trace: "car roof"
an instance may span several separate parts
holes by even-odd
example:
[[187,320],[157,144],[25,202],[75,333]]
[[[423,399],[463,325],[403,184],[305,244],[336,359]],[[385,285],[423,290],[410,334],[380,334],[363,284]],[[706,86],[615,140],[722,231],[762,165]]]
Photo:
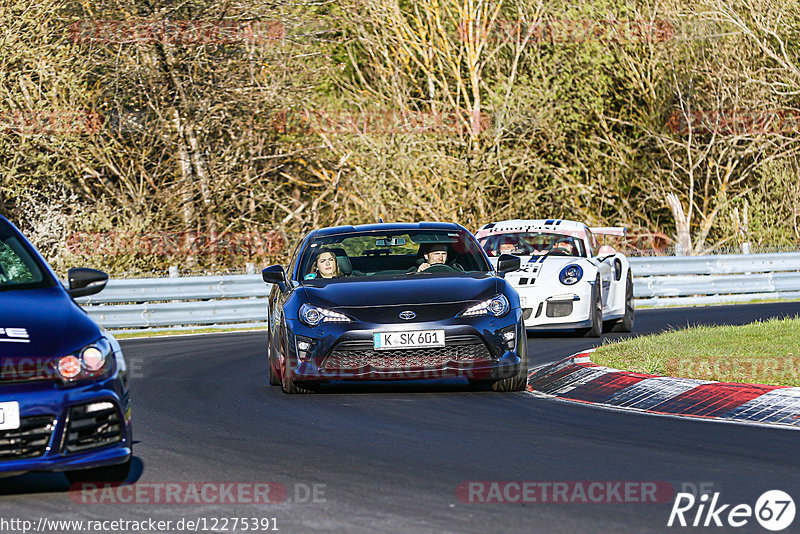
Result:
[[456,223],[436,222],[420,222],[418,223],[381,223],[358,225],[351,225],[323,228],[316,231],[316,237],[351,233],[366,232],[376,232],[385,231],[389,232],[400,231],[436,230],[453,231],[459,231],[465,229]]

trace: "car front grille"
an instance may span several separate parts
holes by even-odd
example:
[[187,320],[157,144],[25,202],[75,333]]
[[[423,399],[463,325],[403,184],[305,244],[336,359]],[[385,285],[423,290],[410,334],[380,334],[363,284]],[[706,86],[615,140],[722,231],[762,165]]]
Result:
[[552,318],[564,317],[570,315],[573,311],[573,301],[561,302],[555,301],[557,302],[548,302],[546,310],[546,316]]
[[0,461],[35,458],[42,456],[46,450],[55,426],[55,417],[51,415],[20,417],[20,428],[0,431]]
[[71,408],[69,412],[69,420],[65,448],[68,453],[72,453],[97,448],[122,441],[122,426],[118,410],[112,403],[106,401]]
[[417,348],[386,350],[374,350],[371,345],[357,348],[353,344],[343,343],[336,347],[324,361],[322,368],[325,372],[343,369],[359,369],[369,366],[378,370],[399,369],[432,368],[441,367],[447,364],[471,364],[490,361],[492,356],[486,345],[475,336],[468,336],[479,342],[452,344],[448,344],[444,347],[426,348]]

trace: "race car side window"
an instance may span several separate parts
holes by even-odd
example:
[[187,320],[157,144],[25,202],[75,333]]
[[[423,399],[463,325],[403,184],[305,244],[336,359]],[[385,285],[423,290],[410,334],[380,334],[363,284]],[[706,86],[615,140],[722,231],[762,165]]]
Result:
[[596,238],[590,230],[586,226],[585,230],[588,242],[589,242],[590,246],[591,257],[596,257],[599,253],[599,246],[598,242]]

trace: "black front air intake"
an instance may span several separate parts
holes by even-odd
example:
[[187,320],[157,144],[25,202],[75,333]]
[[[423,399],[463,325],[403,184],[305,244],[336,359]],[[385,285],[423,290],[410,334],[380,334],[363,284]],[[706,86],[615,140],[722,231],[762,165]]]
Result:
[[121,421],[117,407],[111,402],[96,402],[76,407],[70,408],[65,445],[66,452],[71,453],[98,448],[120,442],[123,438]]
[[40,457],[45,453],[55,426],[55,417],[51,415],[20,417],[20,428],[0,431],[0,461],[34,458]]

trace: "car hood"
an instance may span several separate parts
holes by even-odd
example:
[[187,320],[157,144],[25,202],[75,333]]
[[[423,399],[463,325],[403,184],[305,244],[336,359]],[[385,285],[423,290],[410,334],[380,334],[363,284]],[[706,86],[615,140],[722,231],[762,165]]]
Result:
[[304,283],[303,287],[309,303],[327,308],[382,307],[386,306],[478,302],[490,298],[498,292],[497,280],[493,273],[480,273],[482,274],[436,276],[420,274],[410,275],[399,278],[382,278],[333,282],[320,287]]
[[[39,359],[58,358],[74,351],[98,339],[102,334],[100,327],[81,309],[76,305],[65,291],[57,286],[52,288],[7,291],[0,292],[0,354],[4,364],[7,358],[34,358]],[[7,329],[15,329],[10,333]],[[25,337],[20,329],[24,329]]]

